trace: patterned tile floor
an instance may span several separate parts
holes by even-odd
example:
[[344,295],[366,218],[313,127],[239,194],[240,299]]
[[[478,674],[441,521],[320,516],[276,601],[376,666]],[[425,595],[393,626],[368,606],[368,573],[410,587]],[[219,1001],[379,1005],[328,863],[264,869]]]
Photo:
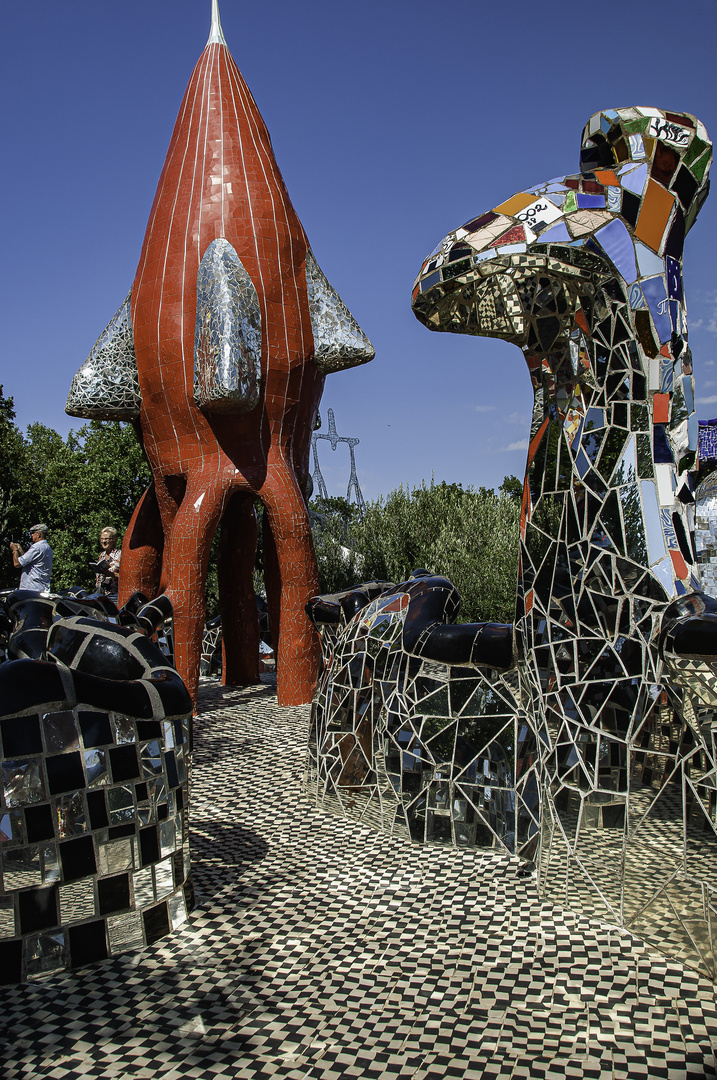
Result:
[[655,954],[634,937],[539,902],[533,878],[519,877],[510,858],[415,847],[310,808],[301,793],[308,708],[279,709],[269,677],[261,688],[227,690],[208,680],[203,683],[192,789],[193,861],[201,906],[182,931],[138,954],[0,993],[0,1076],[5,1080],[84,1077],[176,1080],[189,1077],[330,1080],[345,1078],[539,1078],[716,1077],[717,1016],[713,986],[692,972]]

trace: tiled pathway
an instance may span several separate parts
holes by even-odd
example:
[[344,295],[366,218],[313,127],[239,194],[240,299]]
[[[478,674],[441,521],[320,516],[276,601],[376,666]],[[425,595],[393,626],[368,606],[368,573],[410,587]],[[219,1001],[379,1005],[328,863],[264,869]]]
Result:
[[197,733],[192,795],[193,861],[201,907],[182,931],[139,954],[0,993],[0,1076],[5,1080],[82,1077],[164,1080],[187,1077],[334,1080],[343,1077],[463,1078],[716,1077],[717,1013],[712,985],[679,965],[657,956],[628,934],[600,926],[539,902],[532,879],[519,877],[510,859],[411,846],[310,809],[300,791],[308,708],[278,709],[272,685],[233,691],[205,681]]

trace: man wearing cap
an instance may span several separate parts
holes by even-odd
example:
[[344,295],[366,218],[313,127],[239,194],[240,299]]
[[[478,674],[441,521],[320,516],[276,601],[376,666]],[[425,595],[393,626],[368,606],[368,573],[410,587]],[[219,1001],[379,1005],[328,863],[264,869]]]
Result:
[[29,531],[32,539],[32,544],[24,554],[20,545],[14,541],[10,543],[14,566],[23,570],[20,581],[19,589],[37,592],[49,591],[53,553],[51,548],[46,539],[48,529],[45,524],[40,523],[31,527]]

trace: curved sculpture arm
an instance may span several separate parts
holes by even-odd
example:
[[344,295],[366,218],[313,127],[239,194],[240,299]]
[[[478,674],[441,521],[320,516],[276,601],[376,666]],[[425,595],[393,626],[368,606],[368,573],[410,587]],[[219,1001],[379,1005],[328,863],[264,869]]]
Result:
[[434,661],[447,664],[460,664],[469,663],[479,666],[506,669],[513,665],[513,624],[484,623],[455,624],[435,623],[425,627],[417,634],[412,630],[404,630],[403,645],[407,652]]
[[677,599],[665,610],[660,644],[662,655],[666,658],[717,660],[717,600],[704,593],[693,593]]
[[323,624],[338,625],[343,617],[346,624],[361,610],[380,595],[396,588],[393,582],[382,581],[371,581],[354,586],[350,589],[335,593],[312,597],[305,605],[306,614],[317,629]]
[[396,585],[379,581],[363,583],[345,591],[311,598],[306,605],[307,615],[316,627],[345,625],[360,611],[379,596],[404,595],[408,600],[402,636],[403,649],[411,655],[446,664],[465,664],[504,669],[513,665],[513,625],[485,622],[458,624],[454,622],[459,609],[460,599],[458,592],[448,579],[417,568],[407,580]]

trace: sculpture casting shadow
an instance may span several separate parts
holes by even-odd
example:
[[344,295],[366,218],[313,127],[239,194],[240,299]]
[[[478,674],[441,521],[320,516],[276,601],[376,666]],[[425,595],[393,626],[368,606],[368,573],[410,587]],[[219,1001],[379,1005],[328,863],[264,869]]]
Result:
[[221,524],[218,559],[224,682],[242,685],[258,682],[259,635],[252,577],[257,534],[254,500],[264,504],[264,569],[278,663],[279,703],[296,704],[310,700],[318,671],[318,644],[303,604],[319,587],[306,504],[310,443],[326,373],[370,361],[374,349],[317,266],[275,160],[268,131],[224,41],[215,2],[211,36],[187,87],[160,180],[132,290],[74,379],[66,408],[71,415],[132,420],[141,439],[155,480],[136,509],[124,540],[119,600],[138,589],[151,596],[165,590],[174,608],[175,664],[196,702],[204,616],[204,587],[212,538]]
[[[120,612],[107,596],[89,596],[77,588],[52,597],[19,590],[0,598],[0,618],[8,660],[0,664],[0,769],[3,779],[3,809],[0,819],[3,861],[0,901],[11,917],[0,942],[0,984],[17,983],[107,959],[150,944],[180,926],[194,907],[187,829],[191,699],[179,676],[151,637],[171,611],[163,596],[149,604],[138,595]],[[80,902],[66,900],[80,889]]]
[[[689,837],[695,813],[714,843],[715,760],[711,739],[699,732],[705,709],[716,707],[717,604],[701,591],[693,543],[697,424],[682,280],[683,241],[707,195],[711,147],[702,124],[692,116],[653,109],[625,109],[600,112],[589,121],[583,136],[580,172],[525,190],[448,235],[425,262],[413,290],[413,312],[429,329],[506,339],[523,351],[535,393],[523,498],[515,632],[522,700],[543,746],[543,869],[569,899],[578,879],[620,921],[629,925],[652,901],[659,884],[647,874],[629,885],[629,868],[656,855],[664,884],[690,869],[681,830]],[[639,784],[649,785],[655,751],[671,784],[687,784],[676,839],[682,853],[672,859],[654,823],[668,794],[663,784],[657,797],[638,794]],[[589,851],[582,840],[590,819],[617,829],[614,849]],[[668,713],[675,728],[670,745],[657,745]],[[698,947],[705,957],[714,946]]]
[[512,626],[492,623],[456,623],[460,602],[458,591],[448,579],[417,568],[403,583],[369,582],[337,594],[313,597],[306,610],[320,633],[325,665],[313,700],[306,785],[320,806],[363,821],[389,833],[419,842],[488,848],[526,855],[534,850],[538,829],[536,776],[527,769],[518,792],[514,783],[514,758],[533,759],[530,731],[520,718],[514,695]]

